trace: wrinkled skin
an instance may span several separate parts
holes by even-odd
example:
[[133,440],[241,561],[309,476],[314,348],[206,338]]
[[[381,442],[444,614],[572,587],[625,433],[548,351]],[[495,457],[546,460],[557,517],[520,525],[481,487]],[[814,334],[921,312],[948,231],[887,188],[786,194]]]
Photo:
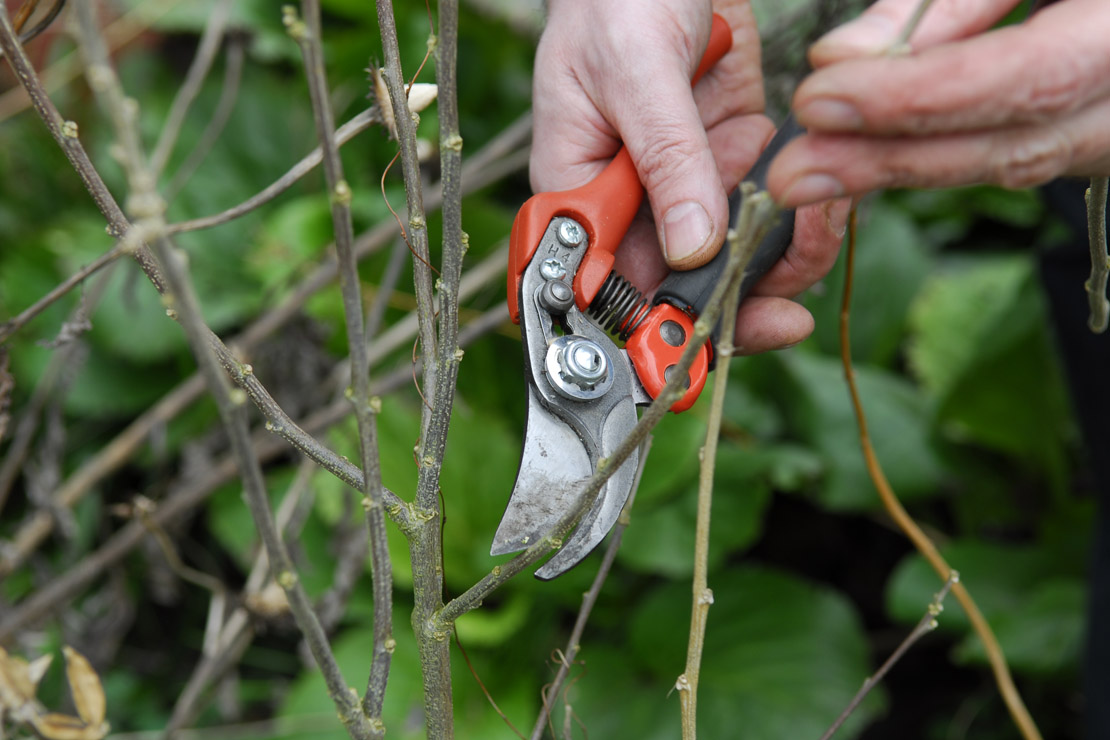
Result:
[[[911,54],[885,55],[919,0],[880,0],[857,19],[831,32],[809,50],[815,70],[798,88],[793,104],[797,118],[810,132],[787,146],[771,167],[768,183],[771,194],[783,206],[798,207],[795,238],[781,261],[760,281],[738,316],[736,346],[748,354],[793,345],[812,333],[813,317],[792,299],[824,276],[836,259],[851,197],[889,186],[938,187],[985,182],[1017,187],[1040,183],[1062,174],[1089,175],[1110,172],[1110,44],[1105,43],[1110,7],[1106,0],[1060,0],[1021,26],[986,31],[1019,0],[935,0],[910,42]],[[570,189],[592,180],[624,142],[629,149],[649,198],[617,254],[617,268],[645,291],[654,290],[669,268],[690,269],[706,262],[721,247],[727,222],[726,193],[736,186],[770,138],[774,125],[764,116],[758,30],[745,0],[550,0],[548,23],[537,51],[534,89],[535,137],[531,166],[532,186],[538,191]],[[688,81],[707,43],[712,12],[722,14],[734,32],[731,52],[691,90]]]

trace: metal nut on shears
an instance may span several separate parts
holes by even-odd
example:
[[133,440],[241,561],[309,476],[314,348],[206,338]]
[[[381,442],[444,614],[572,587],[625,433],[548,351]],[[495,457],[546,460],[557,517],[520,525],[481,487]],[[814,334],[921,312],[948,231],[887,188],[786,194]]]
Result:
[[547,375],[553,388],[562,396],[575,400],[590,400],[603,396],[613,384],[613,373],[609,356],[598,343],[583,337],[572,335],[565,335],[556,338],[549,347],[545,362]]

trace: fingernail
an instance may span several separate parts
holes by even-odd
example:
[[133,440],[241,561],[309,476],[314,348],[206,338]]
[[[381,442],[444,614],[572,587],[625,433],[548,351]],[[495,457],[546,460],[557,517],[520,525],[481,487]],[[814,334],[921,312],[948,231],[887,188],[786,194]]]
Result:
[[704,247],[713,231],[708,214],[704,207],[696,201],[686,201],[670,208],[663,217],[663,241],[662,246],[665,259],[672,264],[681,262]]
[[855,106],[845,101],[829,98],[819,98],[802,104],[796,111],[797,118],[805,127],[837,131],[854,131],[859,129],[863,123],[862,116]]
[[887,16],[875,14],[866,14],[853,21],[834,29],[817,40],[812,47],[812,53],[841,55],[847,52],[864,53],[884,50],[891,43],[897,30]]
[[802,176],[786,188],[783,198],[784,204],[788,207],[794,207],[805,204],[827,200],[838,197],[844,194],[844,189],[840,182],[832,176],[821,173],[815,173]]
[[825,213],[827,225],[831,233],[839,238],[843,238],[847,229],[847,223],[852,204],[851,199],[844,198],[834,200],[828,203],[825,208]]

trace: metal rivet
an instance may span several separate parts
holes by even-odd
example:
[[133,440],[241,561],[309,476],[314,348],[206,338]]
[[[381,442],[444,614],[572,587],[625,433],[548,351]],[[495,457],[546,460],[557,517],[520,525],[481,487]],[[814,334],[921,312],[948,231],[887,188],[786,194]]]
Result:
[[660,325],[659,332],[660,336],[667,345],[674,347],[679,347],[684,345],[686,341],[686,333],[683,327],[677,322],[670,320],[666,320]]
[[540,303],[549,313],[564,314],[574,305],[574,298],[573,291],[567,283],[561,280],[551,280],[546,282],[540,292]]
[[[669,365],[664,372],[664,378],[665,382],[670,383],[672,379],[675,370],[677,366],[675,365]],[[684,378],[683,386],[685,390],[690,388],[690,378],[688,374]]]

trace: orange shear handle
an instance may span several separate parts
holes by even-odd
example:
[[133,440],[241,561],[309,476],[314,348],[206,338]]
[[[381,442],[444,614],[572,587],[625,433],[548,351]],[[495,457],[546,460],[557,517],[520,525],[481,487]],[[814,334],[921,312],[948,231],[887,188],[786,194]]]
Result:
[[[560,216],[573,218],[585,228],[589,239],[587,252],[577,271],[573,285],[577,307],[582,311],[590,304],[611,270],[617,249],[639,208],[643,197],[643,189],[627,148],[623,147],[595,180],[573,190],[536,194],[523,205],[517,215],[512,228],[507,280],[508,306],[512,322],[519,323],[518,295],[521,278],[551,220]],[[714,14],[709,43],[692,80],[692,86],[729,51],[732,44],[732,33],[726,21],[721,16]]]

